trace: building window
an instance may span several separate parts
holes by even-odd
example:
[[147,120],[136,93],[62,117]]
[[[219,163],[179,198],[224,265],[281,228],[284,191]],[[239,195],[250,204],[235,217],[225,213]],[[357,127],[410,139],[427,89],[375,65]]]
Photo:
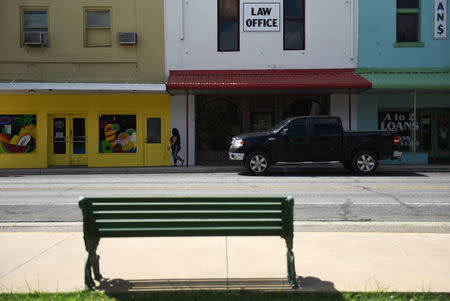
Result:
[[397,0],[397,16],[396,25],[397,23],[396,42],[397,42],[395,46],[423,46],[423,43],[420,43],[420,0]]
[[255,132],[266,131],[272,127],[273,127],[273,113],[271,112],[251,112],[250,116],[251,122],[251,123],[250,127],[252,132]]
[[48,29],[47,14],[47,10],[42,8],[30,9],[27,8],[22,10],[23,11],[22,40],[22,45],[39,45],[48,46]]
[[85,42],[84,40],[85,47],[111,47],[111,34],[110,13],[110,9],[96,9],[90,8],[85,10]]
[[99,115],[99,153],[137,153],[136,120],[136,115]]
[[161,142],[161,118],[147,118],[147,132],[146,143],[156,143],[160,144]]
[[304,0],[284,0],[283,18],[284,20],[284,50],[305,50],[305,21],[304,4]]
[[239,0],[218,0],[218,51],[239,51]]

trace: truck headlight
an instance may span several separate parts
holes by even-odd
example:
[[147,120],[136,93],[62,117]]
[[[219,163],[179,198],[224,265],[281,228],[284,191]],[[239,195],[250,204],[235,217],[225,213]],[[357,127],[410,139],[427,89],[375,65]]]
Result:
[[233,139],[232,143],[232,147],[235,148],[237,148],[243,146],[243,140],[241,139]]

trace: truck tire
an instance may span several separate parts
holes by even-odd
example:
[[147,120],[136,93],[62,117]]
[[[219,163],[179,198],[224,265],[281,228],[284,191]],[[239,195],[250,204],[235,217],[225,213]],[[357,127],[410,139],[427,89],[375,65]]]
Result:
[[261,151],[255,151],[246,156],[245,165],[245,166],[248,171],[249,172],[254,175],[265,175],[267,174],[270,167],[270,160],[268,156],[265,152]]
[[353,171],[358,174],[361,175],[368,175],[373,174],[376,170],[378,166],[378,159],[376,155],[373,151],[365,150],[361,150],[363,151],[359,151],[353,156],[352,163]]

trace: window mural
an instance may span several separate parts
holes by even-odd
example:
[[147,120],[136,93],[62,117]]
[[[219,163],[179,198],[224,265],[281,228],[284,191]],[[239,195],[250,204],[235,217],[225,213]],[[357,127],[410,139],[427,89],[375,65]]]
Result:
[[136,115],[99,115],[99,153],[136,153],[137,149],[136,138]]
[[36,128],[36,115],[18,115],[0,114],[0,154],[5,153],[28,153],[35,152],[36,144],[36,137],[37,133]]

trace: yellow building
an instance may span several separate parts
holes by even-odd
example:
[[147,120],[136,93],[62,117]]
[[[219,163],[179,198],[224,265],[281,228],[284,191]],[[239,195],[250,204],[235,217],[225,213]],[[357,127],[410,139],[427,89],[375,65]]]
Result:
[[170,96],[165,92],[164,77],[164,39],[163,0],[74,0],[15,0],[0,3],[0,31],[3,38],[0,54],[0,168],[44,168],[48,166],[61,166],[78,165],[94,167],[103,166],[157,166],[170,165],[170,154],[167,149],[170,133]]

